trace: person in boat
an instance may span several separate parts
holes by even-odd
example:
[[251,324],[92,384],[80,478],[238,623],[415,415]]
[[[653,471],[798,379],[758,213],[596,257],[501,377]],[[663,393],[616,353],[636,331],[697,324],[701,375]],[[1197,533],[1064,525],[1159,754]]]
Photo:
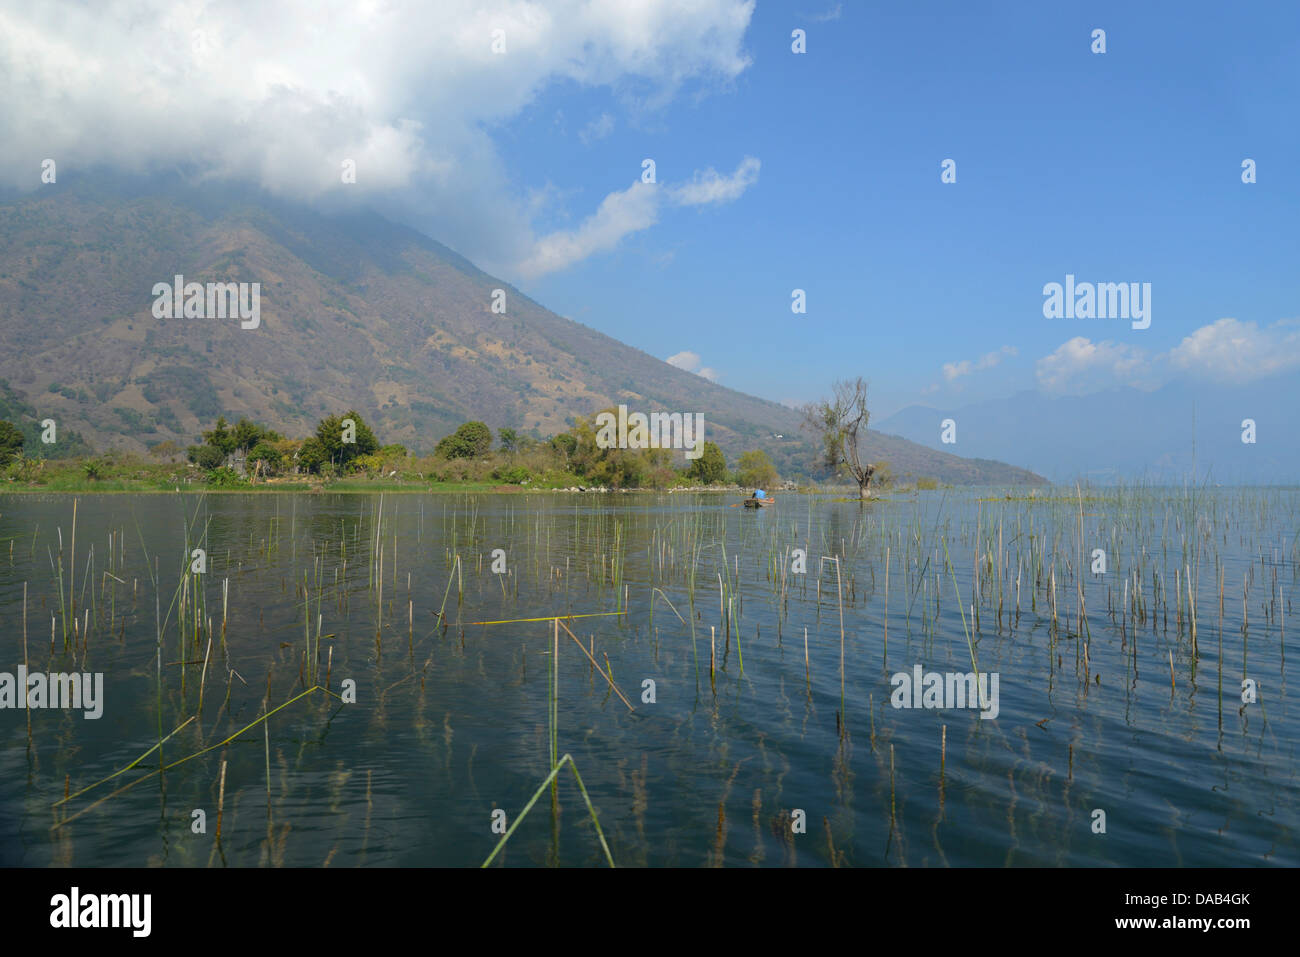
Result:
[[762,489],[757,489],[752,493],[751,498],[755,499],[760,500],[766,499],[766,492]]

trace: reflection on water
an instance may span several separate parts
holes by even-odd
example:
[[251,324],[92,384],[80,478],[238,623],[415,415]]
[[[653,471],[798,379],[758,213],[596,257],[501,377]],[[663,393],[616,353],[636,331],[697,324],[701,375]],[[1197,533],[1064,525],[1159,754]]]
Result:
[[[745,510],[716,495],[342,495],[80,496],[53,496],[0,496],[0,671],[103,672],[103,718],[88,721],[79,710],[0,709],[0,862],[25,865],[478,866],[495,847],[494,809],[511,824],[551,770],[551,688],[555,687],[556,753],[572,755],[618,865],[1188,865],[1297,864],[1296,716],[1289,711],[1284,649],[1297,581],[1297,492],[1145,490],[1011,500],[961,489],[867,505],[790,494],[775,509]],[[496,864],[600,866],[605,858],[574,778],[566,770],[509,839]],[[997,674],[997,718],[942,698],[894,708],[892,674]],[[546,615],[580,615],[558,631],[558,675],[550,674],[557,628]]]

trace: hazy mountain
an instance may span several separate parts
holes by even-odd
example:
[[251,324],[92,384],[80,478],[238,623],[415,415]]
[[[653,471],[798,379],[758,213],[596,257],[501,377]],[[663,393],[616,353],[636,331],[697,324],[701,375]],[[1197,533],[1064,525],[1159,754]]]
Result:
[[[810,471],[816,451],[800,432],[794,410],[717,385],[548,310],[432,239],[369,212],[328,213],[283,203],[251,190],[223,185],[190,186],[104,177],[54,185],[0,205],[0,376],[8,380],[10,404],[57,419],[60,430],[78,431],[95,446],[141,448],[168,438],[188,444],[220,414],[249,417],[289,434],[306,434],[323,415],[354,407],[371,421],[379,437],[425,452],[467,418],[544,437],[567,428],[574,418],[621,402],[633,409],[703,413],[707,435],[732,457],[749,448],[767,448],[783,472]],[[260,326],[244,330],[237,318],[155,319],[153,287],[180,274],[186,282],[260,282]],[[873,435],[867,452],[889,462],[896,475],[927,475],[951,482],[1017,483],[1042,481],[1036,475],[995,462],[971,461],[888,436]],[[505,314],[492,311],[494,290],[504,290]]]
[[[1180,483],[1193,477],[1223,484],[1295,483],[1300,477],[1300,447],[1293,441],[1294,396],[1300,395],[1300,375],[1282,375],[1244,386],[1209,385],[1174,382],[1152,392],[1124,389],[1079,396],[1054,397],[1030,390],[1010,398],[945,409],[911,406],[877,423],[877,427],[927,446],[1012,462],[1064,483],[1080,478],[1106,483],[1120,479]],[[950,417],[957,423],[957,444],[941,444],[941,422]],[[1243,419],[1255,420],[1257,441],[1250,445],[1242,442]]]

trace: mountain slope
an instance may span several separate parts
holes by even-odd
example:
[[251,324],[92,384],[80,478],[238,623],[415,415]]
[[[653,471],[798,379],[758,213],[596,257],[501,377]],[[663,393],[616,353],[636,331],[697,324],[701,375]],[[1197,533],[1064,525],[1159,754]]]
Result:
[[[325,214],[236,187],[100,178],[51,186],[0,206],[0,375],[34,407],[83,433],[96,446],[142,447],[164,439],[190,442],[220,414],[249,417],[290,434],[306,434],[323,415],[354,407],[373,422],[380,437],[425,452],[460,422],[472,418],[542,436],[564,430],[575,418],[621,402],[634,409],[703,413],[707,436],[732,456],[749,448],[767,447],[783,471],[808,470],[812,452],[793,410],[707,381],[544,308],[432,239],[366,211]],[[155,319],[153,284],[170,283],[178,273],[188,282],[260,282],[260,327],[242,330],[237,319]],[[1037,476],[996,463],[972,462],[875,434],[867,451],[889,460],[896,474],[924,474],[955,482],[1033,482]],[[505,290],[505,314],[491,311],[496,289]]]

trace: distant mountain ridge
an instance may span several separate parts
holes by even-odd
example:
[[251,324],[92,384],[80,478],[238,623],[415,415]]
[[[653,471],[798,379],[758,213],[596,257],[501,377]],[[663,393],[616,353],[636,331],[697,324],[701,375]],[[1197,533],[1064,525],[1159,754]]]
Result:
[[[1081,396],[1050,396],[1030,390],[1008,398],[943,409],[913,405],[878,422],[878,428],[930,447],[1013,462],[1064,484],[1080,479],[1104,485],[1125,480],[1177,485],[1189,480],[1225,484],[1294,484],[1300,480],[1300,447],[1294,440],[1293,420],[1297,410],[1288,397],[1300,396],[1300,375],[1278,375],[1246,385],[1171,383],[1151,392],[1134,389],[1118,389]],[[948,446],[941,443],[941,423],[948,418],[955,420],[957,443]],[[1242,442],[1246,419],[1254,422],[1254,443]]]
[[[60,183],[0,204],[0,373],[21,401],[85,436],[95,447],[143,448],[164,439],[190,443],[219,416],[246,416],[289,434],[307,434],[323,415],[356,407],[382,438],[424,452],[468,418],[543,436],[565,430],[575,418],[623,402],[634,408],[704,413],[707,436],[733,457],[743,450],[765,448],[783,472],[811,470],[816,449],[799,430],[799,413],[784,406],[725,388],[548,310],[433,239],[367,211],[322,212],[273,199],[251,188],[105,177]],[[260,326],[242,330],[237,319],[156,319],[151,310],[155,283],[171,283],[178,274],[187,282],[260,282]],[[973,461],[873,432],[866,451],[890,462],[894,473],[932,476],[948,482],[1018,483],[1042,481],[1037,475],[999,463]],[[504,291],[505,313],[492,311],[494,290]]]

